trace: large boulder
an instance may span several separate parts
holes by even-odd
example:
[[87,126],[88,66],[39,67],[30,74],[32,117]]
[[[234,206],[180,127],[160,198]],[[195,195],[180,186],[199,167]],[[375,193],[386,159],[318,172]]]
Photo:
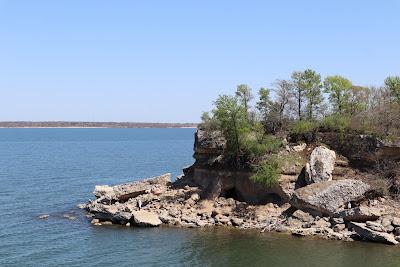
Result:
[[389,244],[393,245],[397,245],[399,241],[396,241],[394,236],[391,234],[378,231],[370,229],[366,224],[362,223],[350,222],[349,227],[353,229],[361,238],[371,241]]
[[328,181],[332,180],[332,174],[334,167],[336,156],[335,152],[323,146],[320,146],[315,148],[312,152],[310,158],[310,162],[306,166],[306,180],[308,184],[321,182],[324,181]]
[[326,215],[333,216],[335,212],[339,211],[349,202],[361,200],[366,192],[370,189],[370,186],[358,180],[345,179],[343,180],[326,181],[312,184],[302,188],[298,189],[295,191],[291,200],[291,205],[299,209],[307,211],[309,210]]
[[124,202],[131,198],[134,198],[140,195],[151,192],[162,191],[162,188],[166,187],[167,184],[171,182],[171,175],[172,174],[168,173],[163,175],[155,177],[140,181],[113,186],[103,185],[96,185],[93,194],[98,198],[103,198],[109,200],[110,202],[115,201]]
[[131,213],[132,215],[133,224],[137,226],[148,227],[156,227],[161,225],[163,223],[162,222],[157,214],[155,213],[143,210],[139,211],[135,211]]

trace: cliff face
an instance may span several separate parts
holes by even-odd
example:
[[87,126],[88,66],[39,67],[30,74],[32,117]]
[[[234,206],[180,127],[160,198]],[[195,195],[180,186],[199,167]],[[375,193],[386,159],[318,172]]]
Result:
[[288,202],[292,193],[295,188],[295,183],[298,179],[298,172],[294,172],[282,173],[280,181],[278,185],[268,188],[261,184],[255,183],[250,180],[252,173],[248,171],[236,170],[232,167],[225,165],[222,161],[222,154],[226,145],[224,138],[217,131],[209,133],[199,129],[195,135],[194,153],[195,163],[184,171],[187,179],[199,186],[203,191],[202,198],[209,199],[214,199],[219,196],[238,200],[253,204],[277,203],[278,204]]
[[[250,171],[236,170],[234,167],[224,164],[222,154],[226,146],[226,142],[219,132],[206,132],[200,129],[195,134],[194,153],[195,163],[184,170],[187,179],[199,186],[202,190],[202,198],[213,199],[220,196],[229,198],[229,197],[252,204],[263,204],[271,202],[279,204],[289,202],[295,190],[305,185],[305,169],[301,166],[288,166],[287,170],[282,170],[281,176],[278,184],[270,188],[265,187],[264,185],[252,182],[250,178],[252,174]],[[303,153],[304,157],[308,160],[312,149],[318,144],[325,144],[337,152],[338,156],[334,164],[333,175],[334,180],[346,178],[352,178],[359,179],[358,172],[355,168],[372,168],[377,160],[387,159],[400,160],[400,145],[395,143],[386,143],[375,138],[361,135],[348,135],[342,136],[337,133],[317,133],[314,143],[291,147],[287,145],[285,153],[290,154],[290,151],[295,151]]]

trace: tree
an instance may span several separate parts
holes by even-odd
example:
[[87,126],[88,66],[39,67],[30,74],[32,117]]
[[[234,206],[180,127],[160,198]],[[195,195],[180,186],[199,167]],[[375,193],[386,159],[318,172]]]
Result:
[[302,110],[305,93],[305,90],[302,84],[302,72],[298,71],[296,71],[292,73],[291,77],[293,86],[292,89],[292,94],[296,102],[296,111],[299,120],[302,120]]
[[256,107],[260,113],[263,121],[264,123],[267,121],[269,113],[270,113],[272,105],[272,102],[270,98],[270,89],[261,87],[259,91],[259,100],[256,104]]
[[351,94],[352,83],[348,79],[338,75],[333,76],[329,76],[325,78],[324,83],[324,88],[325,88],[324,92],[329,94],[329,98],[332,102],[335,112],[341,114],[344,112],[349,105],[349,101]]
[[227,151],[237,160],[239,157],[241,147],[240,146],[240,138],[249,128],[246,111],[245,110],[244,105],[238,102],[238,99],[234,97],[226,95],[221,95],[214,103],[215,107],[213,111],[213,117],[215,120],[227,141]]
[[284,113],[292,97],[291,93],[293,89],[293,83],[287,80],[278,80],[275,82],[275,86],[276,100],[277,111],[279,116],[279,122],[280,126],[282,126]]
[[369,100],[370,94],[371,93],[369,88],[368,87],[358,86],[351,86],[350,91],[350,95],[348,101],[347,111],[350,115],[354,115],[365,110],[367,108]]
[[314,111],[318,111],[323,99],[321,91],[322,86],[321,81],[321,76],[311,69],[307,69],[302,73],[300,81],[300,87],[302,87],[305,94],[305,98],[307,99],[307,119],[311,120],[314,119],[314,115],[315,115]]
[[247,120],[249,117],[249,103],[252,99],[253,97],[251,92],[251,88],[247,85],[245,84],[241,84],[237,86],[236,95],[239,99],[245,108]]
[[400,76],[390,76],[386,78],[384,82],[386,87],[391,93],[395,98],[398,103],[400,103]]

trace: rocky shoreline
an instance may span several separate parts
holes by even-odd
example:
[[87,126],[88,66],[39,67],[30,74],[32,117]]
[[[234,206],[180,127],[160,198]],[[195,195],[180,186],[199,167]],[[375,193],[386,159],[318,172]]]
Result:
[[[172,183],[170,173],[136,182],[112,186],[102,185],[96,186],[93,194],[97,198],[79,206],[87,211],[93,225],[116,224],[129,226],[154,227],[163,225],[177,227],[234,227],[242,229],[257,229],[262,232],[271,231],[286,233],[298,236],[316,236],[322,238],[349,241],[371,241],[395,245],[400,242],[400,211],[398,202],[387,197],[383,197],[376,193],[370,184],[359,178],[354,170],[348,167],[348,159],[325,146],[310,146],[305,144],[287,145],[284,152],[292,156],[302,152],[307,161],[302,165],[297,163],[283,170],[278,184],[270,188],[253,183],[246,173],[229,170],[213,165],[217,160],[221,145],[210,142],[197,131],[195,147],[195,164],[184,169],[184,174]],[[211,140],[217,140],[214,135]]]
[[294,208],[289,202],[282,205],[269,203],[264,205],[252,205],[229,198],[219,197],[214,200],[200,199],[201,191],[198,187],[188,185],[179,180],[175,183],[171,183],[170,173],[154,178],[122,185],[112,186],[96,186],[94,193],[96,199],[81,207],[86,209],[92,219],[92,224],[99,225],[116,224],[130,226],[142,226],[156,227],[162,225],[178,227],[206,227],[219,226],[236,227],[242,229],[257,229],[261,231],[273,231],[287,233],[299,236],[317,236],[322,238],[348,241],[359,240],[375,241],[390,244],[397,244],[400,239],[400,218],[393,216],[393,209],[387,204],[388,200],[383,198],[355,208],[348,209],[331,216],[316,215]]

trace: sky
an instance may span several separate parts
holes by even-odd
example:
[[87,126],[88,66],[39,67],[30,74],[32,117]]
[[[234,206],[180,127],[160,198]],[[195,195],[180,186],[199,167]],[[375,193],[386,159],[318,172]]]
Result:
[[21,120],[48,121],[125,121],[148,122],[198,122],[202,112],[212,108],[212,102],[221,94],[234,93],[237,84],[246,83],[256,92],[261,86],[270,87],[275,80],[289,78],[292,71],[310,68],[315,70],[323,76],[339,74],[349,78],[357,85],[380,85],[388,75],[400,75],[400,1],[392,0],[340,0],[322,1],[318,0],[244,1],[230,1],[147,0],[139,1],[107,0],[55,0],[43,1],[0,0],[0,121]]

